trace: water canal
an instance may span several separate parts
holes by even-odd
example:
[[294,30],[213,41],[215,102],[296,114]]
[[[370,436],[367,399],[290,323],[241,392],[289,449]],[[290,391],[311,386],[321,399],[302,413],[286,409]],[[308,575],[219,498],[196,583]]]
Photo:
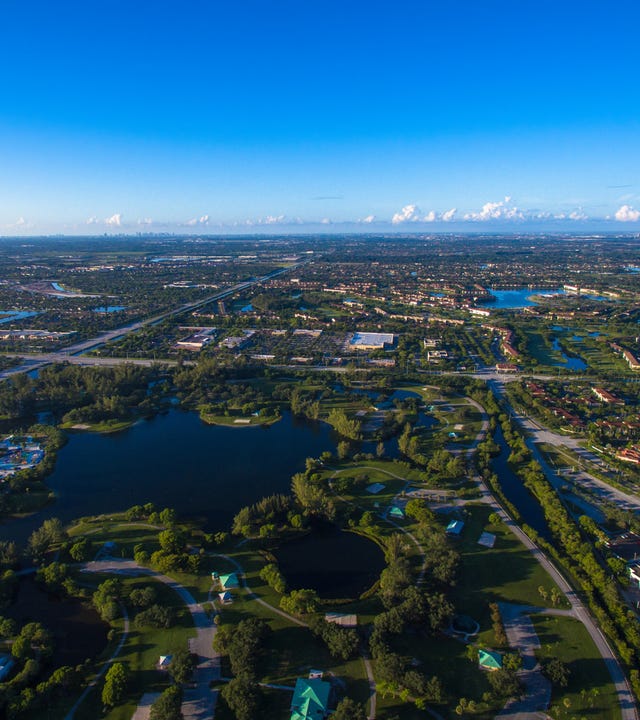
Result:
[[513,471],[507,461],[510,454],[510,449],[504,437],[501,427],[498,425],[494,434],[493,439],[500,448],[500,454],[491,460],[491,467],[498,477],[499,484],[505,496],[519,512],[523,522],[531,527],[542,537],[546,539],[551,539],[551,534],[542,510],[535,498],[525,486],[521,480]]

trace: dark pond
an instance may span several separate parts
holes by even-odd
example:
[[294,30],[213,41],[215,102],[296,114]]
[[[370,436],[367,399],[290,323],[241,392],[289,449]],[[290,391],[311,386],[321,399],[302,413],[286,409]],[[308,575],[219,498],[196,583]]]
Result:
[[2,613],[16,620],[21,624],[34,621],[41,622],[54,636],[54,646],[53,667],[60,667],[66,665],[74,666],[81,663],[86,659],[98,656],[106,648],[109,625],[103,622],[96,611],[84,605],[78,599],[70,598],[58,599],[50,596],[40,588],[33,577],[21,578],[15,602]]
[[203,518],[207,529],[227,529],[234,515],[241,507],[269,494],[288,491],[292,474],[303,469],[306,457],[318,457],[323,451],[336,449],[333,434],[329,425],[298,420],[285,412],[281,420],[270,427],[245,427],[239,428],[205,425],[196,414],[173,410],[168,413],[140,423],[123,432],[111,434],[80,433],[71,435],[68,443],[59,453],[55,469],[46,482],[58,496],[57,502],[35,515],[0,525],[0,536],[22,542],[47,518],[57,516],[65,523],[82,516],[121,511],[133,505],[151,501],[160,507],[174,507],[180,516]]
[[385,566],[383,551],[373,542],[355,533],[340,530],[333,526],[319,528],[301,538],[287,542],[275,551],[280,569],[286,579],[288,588],[293,589],[309,588],[315,590],[321,598],[333,599],[338,598],[356,598],[375,583]]
[[506,497],[518,511],[524,523],[530,526],[542,537],[551,540],[551,535],[542,508],[520,479],[512,470],[507,461],[510,454],[510,450],[504,438],[502,430],[498,425],[494,434],[493,439],[502,451],[497,457],[492,459],[491,464],[492,469],[497,475],[501,489]]

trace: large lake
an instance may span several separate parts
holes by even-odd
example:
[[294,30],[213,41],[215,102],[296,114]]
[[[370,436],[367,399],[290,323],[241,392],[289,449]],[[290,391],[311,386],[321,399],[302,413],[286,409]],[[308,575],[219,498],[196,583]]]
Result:
[[242,507],[272,493],[288,493],[292,474],[303,469],[306,457],[317,457],[325,450],[335,450],[335,438],[329,425],[295,419],[287,412],[280,421],[269,427],[237,428],[205,425],[195,413],[174,410],[139,423],[125,431],[112,434],[77,433],[70,436],[68,444],[59,451],[55,470],[47,479],[47,484],[57,495],[57,501],[34,515],[0,525],[0,536],[22,542],[48,517],[58,517],[65,523],[82,516],[121,511],[133,505],[152,501],[159,507],[173,507],[180,516],[201,518],[207,530],[228,529],[235,513]]
[[488,307],[496,309],[517,309],[534,306],[538,303],[532,299],[533,296],[564,295],[563,289],[541,289],[521,288],[513,290],[495,290],[490,288],[491,295],[496,299],[487,303]]

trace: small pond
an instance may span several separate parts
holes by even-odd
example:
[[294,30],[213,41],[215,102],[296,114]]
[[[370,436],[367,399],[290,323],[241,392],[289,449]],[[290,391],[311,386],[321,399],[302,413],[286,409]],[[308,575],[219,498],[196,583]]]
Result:
[[[588,365],[582,358],[575,356],[568,356],[563,350],[557,337],[555,338],[552,344],[553,350],[561,354],[563,362],[554,364],[557,367],[562,367],[570,370],[583,371],[587,369]],[[572,340],[576,342],[581,340],[581,338],[575,339],[579,336],[573,336]]]
[[285,543],[274,552],[277,558],[280,569],[286,579],[288,590],[307,588],[315,590],[321,598],[329,599],[346,598],[357,598],[376,582],[385,566],[383,551],[374,542],[358,534],[341,530],[334,526],[326,526],[315,530],[299,539],[295,539]]
[[81,663],[86,659],[96,657],[107,647],[107,634],[110,628],[108,624],[102,621],[97,612],[75,598],[56,598],[48,594],[38,585],[32,576],[21,579],[15,600],[2,614],[21,623],[40,622],[54,635],[53,666],[57,668],[66,665],[74,666]]

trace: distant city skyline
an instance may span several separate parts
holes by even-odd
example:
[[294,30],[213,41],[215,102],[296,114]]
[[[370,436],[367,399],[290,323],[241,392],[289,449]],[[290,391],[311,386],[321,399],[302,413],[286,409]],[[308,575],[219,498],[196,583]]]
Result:
[[58,4],[28,0],[4,3],[0,11],[0,57],[5,69],[0,106],[0,235],[159,233],[349,232],[640,231],[640,99],[636,91],[640,52],[637,36],[640,6],[625,0],[603,10],[602,3],[540,0],[534,4],[489,0],[485,3],[371,2],[272,2],[216,3],[194,0],[181,4],[97,0],[89,5],[72,0]]

